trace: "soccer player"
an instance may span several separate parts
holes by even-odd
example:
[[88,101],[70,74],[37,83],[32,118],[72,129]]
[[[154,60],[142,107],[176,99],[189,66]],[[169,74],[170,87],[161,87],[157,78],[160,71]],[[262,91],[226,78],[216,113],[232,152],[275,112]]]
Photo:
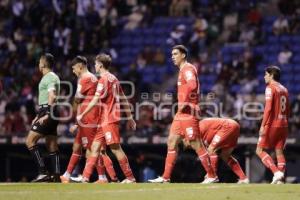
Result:
[[218,156],[216,152],[219,150],[221,150],[220,156],[222,159],[232,170],[239,178],[238,184],[245,183],[249,183],[249,180],[241,168],[238,161],[231,155],[233,151],[237,144],[238,139],[240,132],[240,125],[235,121],[231,119],[221,118],[207,118],[200,121],[199,123],[200,137],[202,138],[204,145],[208,148],[208,152],[210,156],[211,164],[216,174],[217,171]]
[[133,119],[128,101],[122,90],[119,82],[117,78],[112,74],[108,71],[111,66],[111,57],[105,54],[101,54],[96,57],[95,62],[95,68],[97,73],[100,73],[101,78],[99,79],[97,89],[95,95],[92,100],[87,107],[81,114],[77,116],[77,121],[80,122],[84,117],[94,106],[100,103],[101,111],[101,124],[97,131],[96,135],[92,144],[91,151],[91,155],[88,159],[84,170],[83,175],[81,182],[88,182],[98,157],[102,145],[103,147],[104,141],[108,145],[113,153],[116,157],[124,174],[127,178],[122,181],[122,183],[132,183],[136,182],[128,161],[127,157],[121,147],[120,143],[119,124],[121,116],[120,107],[124,105],[124,110],[127,117],[127,126],[135,131],[137,125]]
[[57,106],[55,106],[56,100],[58,95],[60,91],[60,80],[58,76],[51,70],[54,65],[54,57],[50,53],[46,53],[40,57],[39,64],[39,70],[43,76],[39,84],[39,88],[38,99],[39,109],[36,117],[32,122],[31,129],[26,139],[26,145],[38,167],[39,175],[31,182],[44,182],[51,181],[51,177],[48,172],[45,165],[43,157],[42,157],[39,149],[37,143],[41,138],[46,138],[46,144],[51,162],[53,173],[53,177],[52,181],[59,182],[59,176],[60,172],[59,155],[57,141],[57,128],[59,121],[57,120],[58,116]]
[[[97,130],[98,123],[99,117],[99,107],[95,106],[81,121],[81,123],[75,125],[70,128],[70,132],[74,133],[76,129],[78,129],[75,140],[73,146],[73,152],[70,159],[66,172],[60,177],[62,183],[69,183],[71,174],[74,168],[78,162],[80,158],[82,149],[86,149],[86,157],[88,157],[90,153],[90,147]],[[89,72],[87,65],[87,59],[82,56],[77,56],[72,62],[73,73],[79,78],[78,82],[77,89],[75,96],[75,100],[78,104],[78,112],[81,113],[86,107],[93,97],[97,87],[97,77],[93,74]],[[106,179],[104,164],[111,164],[108,167],[110,173],[111,169],[114,176],[112,177],[113,181],[117,181],[117,179],[110,158],[105,154],[99,156],[97,166],[98,178],[99,176],[98,183],[107,183],[107,177]],[[106,162],[102,161],[106,159]]]
[[[275,66],[270,66],[266,68],[264,77],[266,85],[265,96],[265,106],[263,118],[260,128],[259,133],[259,137],[257,146],[256,153],[260,158],[265,166],[271,170],[274,175],[273,177],[272,184],[282,183],[284,177],[285,169],[286,162],[283,150],[284,150],[286,140],[288,133],[289,102],[288,91],[283,85],[279,83],[280,77],[281,72],[279,67]],[[264,149],[271,149],[275,150],[277,161],[277,166],[272,158]]]
[[168,146],[168,150],[166,159],[164,172],[162,176],[148,181],[154,183],[159,183],[170,182],[171,174],[176,160],[177,154],[178,143],[184,138],[190,142],[191,146],[196,152],[201,162],[207,173],[207,177],[202,183],[211,183],[218,182],[218,179],[210,163],[209,156],[199,136],[198,116],[197,116],[200,111],[199,105],[199,87],[198,74],[196,68],[191,64],[187,62],[187,56],[188,52],[187,48],[182,45],[178,45],[173,47],[172,52],[172,59],[175,65],[179,68],[178,87],[178,110],[175,116],[171,126],[167,144]]

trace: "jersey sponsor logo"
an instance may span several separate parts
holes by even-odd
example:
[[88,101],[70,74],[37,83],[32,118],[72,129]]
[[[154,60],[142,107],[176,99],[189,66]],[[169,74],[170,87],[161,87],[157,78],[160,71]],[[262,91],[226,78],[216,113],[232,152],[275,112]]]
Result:
[[266,88],[265,95],[266,100],[268,100],[272,98],[272,92],[271,88]]
[[105,139],[107,142],[111,142],[112,138],[112,133],[110,132],[106,132],[105,135]]
[[194,77],[193,73],[191,72],[193,71],[186,71],[185,74],[186,80],[188,81],[193,79]]
[[186,127],[186,132],[188,137],[191,138],[193,137],[194,132],[192,127],[188,127],[187,129]]

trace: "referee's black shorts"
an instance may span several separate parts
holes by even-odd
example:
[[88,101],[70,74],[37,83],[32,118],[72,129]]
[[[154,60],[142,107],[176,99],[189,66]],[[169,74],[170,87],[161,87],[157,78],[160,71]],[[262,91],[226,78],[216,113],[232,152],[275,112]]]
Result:
[[37,120],[44,116],[48,114],[47,113],[49,109],[49,105],[40,105],[39,108],[37,115],[38,117],[31,127],[31,130],[35,132],[39,133],[46,136],[47,135],[57,136],[57,127],[59,122],[57,118],[59,117],[59,112],[57,106],[54,106],[54,107],[50,112],[48,119],[43,122],[45,123],[41,124]]

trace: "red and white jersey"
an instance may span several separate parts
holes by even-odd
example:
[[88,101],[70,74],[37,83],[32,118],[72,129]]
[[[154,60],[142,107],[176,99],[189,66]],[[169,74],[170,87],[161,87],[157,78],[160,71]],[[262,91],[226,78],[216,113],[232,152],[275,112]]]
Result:
[[108,72],[101,74],[101,77],[98,82],[97,89],[95,94],[100,96],[101,117],[101,125],[106,125],[112,123],[114,123],[120,121],[120,93],[123,93],[118,79],[112,74]]
[[272,81],[271,83],[267,85],[265,92],[265,106],[263,119],[262,124],[262,126],[277,127],[288,127],[289,105],[288,91],[284,86],[279,83],[275,81]]
[[[198,74],[197,70],[195,66],[189,63],[187,63],[180,69],[179,73],[177,86],[178,84],[178,91],[177,95],[178,99],[178,105],[187,105],[198,112],[200,111],[199,106],[199,102],[200,86],[198,78]],[[174,120],[177,120],[181,118],[185,114],[179,113],[181,114],[177,113]]]
[[[82,99],[81,103],[78,106],[78,113],[82,113],[86,108],[92,99],[96,91],[97,85],[97,77],[93,74],[89,72],[85,73],[84,73],[78,81],[77,89],[76,94],[76,98]],[[98,123],[99,115],[99,106],[96,106],[92,108],[92,109],[84,118],[83,123],[93,124],[97,124]]]
[[82,103],[89,103],[93,97],[96,91],[97,85],[97,77],[93,74],[89,72],[85,73],[84,73],[78,81],[77,89],[76,93],[76,97],[82,99]]
[[208,142],[206,143],[210,144],[216,134],[220,132],[223,128],[225,130],[229,128],[227,127],[237,127],[239,128],[240,126],[237,122],[231,119],[225,118],[207,118],[200,121],[199,124],[200,135],[202,140]]

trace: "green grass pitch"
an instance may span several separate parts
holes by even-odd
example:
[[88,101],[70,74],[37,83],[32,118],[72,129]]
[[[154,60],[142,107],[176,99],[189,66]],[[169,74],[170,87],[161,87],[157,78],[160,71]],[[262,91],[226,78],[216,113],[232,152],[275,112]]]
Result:
[[188,200],[192,199],[199,200],[218,200],[220,199],[229,200],[295,200],[300,199],[300,185],[292,184],[279,185],[261,184],[238,185],[236,184],[213,184],[209,185],[193,184],[142,184],[144,183],[130,184],[50,184],[42,183],[44,184],[22,184],[17,183],[7,184],[0,184],[0,200],[83,200],[104,200],[108,199],[117,200]]

